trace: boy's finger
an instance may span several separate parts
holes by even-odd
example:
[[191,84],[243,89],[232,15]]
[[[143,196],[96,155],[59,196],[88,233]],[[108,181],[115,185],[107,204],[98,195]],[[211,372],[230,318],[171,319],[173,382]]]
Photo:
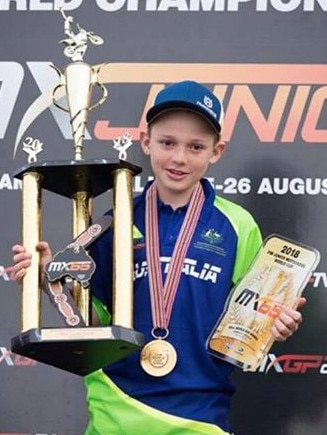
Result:
[[21,269],[14,274],[14,280],[18,282],[19,282],[23,279],[26,274],[26,270],[27,269],[23,268]]

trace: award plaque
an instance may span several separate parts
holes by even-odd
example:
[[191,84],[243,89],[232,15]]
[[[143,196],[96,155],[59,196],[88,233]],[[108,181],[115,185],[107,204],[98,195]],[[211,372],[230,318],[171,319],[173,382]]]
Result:
[[[103,85],[97,81],[99,70],[84,62],[83,58],[88,42],[99,44],[103,42],[101,38],[77,25],[77,34],[72,29],[73,18],[61,12],[64,18],[66,40],[59,41],[65,44],[64,54],[72,59],[63,72],[56,68],[61,80],[52,92],[53,104],[69,113],[73,136],[74,158],[70,160],[47,161],[33,162],[17,171],[15,176],[22,180],[22,242],[27,251],[32,253],[32,263],[22,281],[22,324],[21,333],[12,339],[12,351],[16,353],[79,375],[86,375],[141,348],[144,342],[143,335],[133,329],[133,247],[132,230],[133,226],[132,187],[133,176],[142,171],[139,167],[120,159],[114,160],[85,160],[83,156],[83,142],[89,111],[105,101],[107,93]],[[43,189],[71,199],[73,220],[72,236],[73,240],[46,265],[45,271],[40,271],[38,255],[34,249],[41,239],[42,207],[41,195]],[[86,249],[113,223],[113,279],[112,290],[113,308],[111,326],[92,327],[91,308],[92,290],[89,283],[96,266]],[[41,313],[41,289],[46,292],[64,323],[64,327],[44,328],[40,325]],[[113,189],[113,217],[105,216],[93,222],[92,217],[92,198]],[[55,99],[59,88],[66,93],[67,108],[63,108]],[[91,106],[92,90],[97,85],[103,94],[99,102]]]
[[296,307],[297,300],[301,295],[320,259],[320,253],[315,249],[277,235],[271,235],[264,241],[263,245],[247,273],[232,290],[222,315],[214,328],[207,341],[207,346],[209,353],[233,364],[241,368],[245,371],[255,371],[275,341],[271,331],[275,320],[285,310]]

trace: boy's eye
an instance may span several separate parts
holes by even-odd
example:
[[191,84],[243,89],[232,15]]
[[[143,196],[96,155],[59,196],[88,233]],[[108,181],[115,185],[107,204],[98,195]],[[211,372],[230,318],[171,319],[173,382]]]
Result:
[[164,146],[168,147],[173,145],[173,141],[168,139],[162,139],[164,140],[160,140],[160,144],[164,145]]
[[190,147],[191,150],[196,151],[200,151],[204,149],[205,149],[204,145],[196,143],[195,144],[191,144]]

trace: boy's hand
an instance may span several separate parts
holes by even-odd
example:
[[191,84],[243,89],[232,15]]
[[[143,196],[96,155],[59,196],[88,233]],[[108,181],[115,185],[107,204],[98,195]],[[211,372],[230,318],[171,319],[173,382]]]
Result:
[[302,314],[297,310],[306,304],[306,300],[303,296],[298,299],[297,309],[289,309],[281,313],[281,315],[276,319],[272,329],[273,337],[274,335],[275,340],[280,341],[284,341],[291,336],[296,332],[300,325],[302,321]]
[[[13,265],[11,277],[15,282],[20,282],[26,273],[26,269],[31,266],[31,260],[32,256],[31,253],[27,252],[25,248],[21,245],[15,245],[12,247],[13,257]],[[40,253],[40,266],[42,271],[44,270],[44,266],[50,261],[51,261],[52,255],[48,242],[40,241],[36,246],[36,251]]]

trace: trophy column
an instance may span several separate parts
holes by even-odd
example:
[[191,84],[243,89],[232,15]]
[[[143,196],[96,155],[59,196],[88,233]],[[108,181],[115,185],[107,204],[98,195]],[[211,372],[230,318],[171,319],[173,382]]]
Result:
[[[90,207],[91,199],[90,194],[86,191],[79,191],[74,194],[72,198],[73,202],[73,238],[75,239],[78,235],[86,230],[90,226],[91,222],[91,212]],[[90,327],[91,321],[91,305],[90,288],[82,289],[80,283],[73,281],[73,296],[79,310],[83,318],[86,325]]]
[[23,224],[22,234],[23,244],[28,251],[32,253],[32,259],[31,266],[27,271],[26,275],[23,280],[22,287],[22,314],[21,319],[22,331],[26,331],[32,328],[40,328],[41,313],[40,276],[38,255],[34,249],[41,237],[41,190],[40,186],[42,176],[36,172],[28,172],[23,176],[22,183],[22,206],[23,214],[22,218]]
[[[113,256],[114,260],[113,293],[113,323],[130,328],[132,327],[133,307],[133,252],[132,233],[133,229],[132,208],[132,181],[133,175],[131,171],[127,169],[114,171],[114,181],[114,237]],[[120,291],[121,287],[125,291]]]

